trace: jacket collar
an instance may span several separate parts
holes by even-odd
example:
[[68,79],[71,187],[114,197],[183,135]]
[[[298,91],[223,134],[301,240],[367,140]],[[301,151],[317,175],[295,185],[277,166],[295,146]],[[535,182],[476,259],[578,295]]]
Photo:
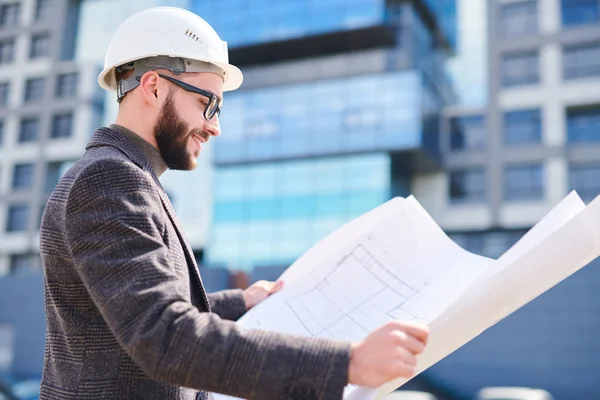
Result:
[[142,153],[132,141],[115,131],[109,128],[103,127],[96,130],[86,147],[87,150],[97,147],[111,146],[119,150],[129,158],[133,162],[149,174],[152,178],[155,184],[164,209],[173,225],[185,253],[189,268],[199,284],[200,294],[206,308],[210,312],[211,308],[207,297],[193,252],[181,226],[171,202],[157,176],[154,172],[149,162]]
[[88,143],[86,147],[86,150],[96,147],[112,146],[116,148],[126,155],[129,159],[141,168],[152,173],[150,163],[134,143],[124,136],[111,129],[104,127],[97,129]]

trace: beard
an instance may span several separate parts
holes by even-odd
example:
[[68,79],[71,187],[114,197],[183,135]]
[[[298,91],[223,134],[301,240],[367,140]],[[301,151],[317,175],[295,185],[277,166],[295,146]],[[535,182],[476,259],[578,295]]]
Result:
[[180,119],[174,106],[171,92],[169,93],[154,128],[154,133],[159,150],[163,158],[169,169],[189,171],[195,169],[197,165],[197,161],[193,154],[190,154],[187,149],[188,138],[193,134],[206,137],[204,133],[198,130],[188,131],[188,127],[186,123]]

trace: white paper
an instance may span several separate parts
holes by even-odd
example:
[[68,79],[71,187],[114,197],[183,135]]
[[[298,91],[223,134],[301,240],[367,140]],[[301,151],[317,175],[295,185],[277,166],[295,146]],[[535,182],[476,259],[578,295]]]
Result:
[[513,246],[504,253],[499,259],[501,262],[481,276],[477,283],[481,284],[484,280],[489,279],[495,275],[500,269],[522,256],[533,248],[537,244],[548,238],[548,236],[563,226],[570,220],[585,208],[585,204],[574,190],[572,191],[540,221],[531,229]]
[[[313,250],[312,255],[299,259],[282,278],[286,283],[285,289],[253,309],[237,322],[248,328],[259,328],[294,334],[342,339],[354,341],[362,340],[373,330],[395,319],[429,322],[457,299],[494,261],[471,253],[456,245],[414,201],[396,197],[366,217],[348,225],[352,240],[344,242],[344,228],[326,238],[332,248],[339,249],[325,259]],[[302,277],[302,267],[311,272]]]
[[[497,260],[481,257],[462,249],[449,238],[413,197],[393,199],[337,230],[312,248],[294,263],[282,276],[286,284],[284,289],[257,306],[237,322],[243,326],[287,333],[356,341],[364,339],[373,330],[394,319],[420,321],[430,326],[430,340],[425,352],[419,357],[418,374],[440,360],[485,330],[590,262],[600,254],[600,203],[596,200],[586,207],[574,191],[569,195],[512,248]],[[376,389],[348,386],[343,397],[347,400],[369,400],[381,397],[405,383],[407,379],[399,379]],[[216,400],[233,399],[227,396],[215,395]]]
[[[421,372],[453,352],[498,322],[588,264],[600,255],[600,203],[598,198],[554,232],[548,234],[528,251],[513,259],[508,259],[509,263],[499,268],[493,279],[484,280],[482,284],[476,284],[463,294],[460,299],[429,325],[431,331],[428,345],[425,351],[418,359],[417,373]],[[406,383],[408,379],[398,379],[379,388],[378,399]]]

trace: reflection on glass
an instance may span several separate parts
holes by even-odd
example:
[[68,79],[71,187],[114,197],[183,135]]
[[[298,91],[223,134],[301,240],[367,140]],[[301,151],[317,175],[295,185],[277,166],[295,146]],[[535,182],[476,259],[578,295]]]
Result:
[[[400,71],[388,73],[281,86],[234,92],[228,95],[221,123],[223,135],[215,143],[215,161],[219,163],[276,159],[372,150],[410,148],[420,144],[422,110],[428,91],[423,89],[421,79],[417,71]],[[441,107],[432,100],[430,108]]]
[[231,268],[243,268],[249,270],[258,265],[278,265],[293,261],[311,246],[344,223],[389,199],[391,191],[390,160],[387,154],[366,155],[341,157],[313,160],[303,160],[230,167],[218,169],[215,175],[215,201],[212,225],[207,254],[207,264],[224,266]]
[[232,47],[293,38],[305,35],[332,32],[359,28],[379,24],[383,21],[385,13],[385,0],[339,0],[307,1],[284,1],[277,3],[270,0],[253,0],[252,2],[236,0],[191,0],[191,10],[206,19],[220,35]]

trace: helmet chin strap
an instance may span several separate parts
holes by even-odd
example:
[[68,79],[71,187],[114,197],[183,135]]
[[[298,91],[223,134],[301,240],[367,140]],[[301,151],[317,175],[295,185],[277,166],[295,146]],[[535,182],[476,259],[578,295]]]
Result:
[[214,73],[220,76],[225,80],[227,74],[222,68],[210,63],[178,57],[158,56],[134,61],[117,67],[114,72],[116,76],[126,71],[132,71],[123,79],[117,81],[117,102],[120,102],[127,93],[139,86],[141,76],[145,73],[151,71],[158,69],[166,69],[177,75],[187,72],[187,73],[202,72]]

